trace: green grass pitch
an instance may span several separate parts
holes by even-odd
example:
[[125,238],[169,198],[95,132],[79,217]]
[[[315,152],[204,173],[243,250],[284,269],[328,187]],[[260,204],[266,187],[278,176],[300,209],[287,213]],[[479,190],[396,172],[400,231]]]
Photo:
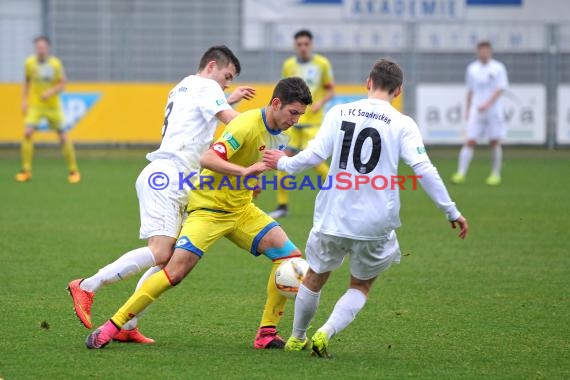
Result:
[[[128,250],[141,246],[138,236],[139,218],[134,182],[145,163],[143,151],[77,151],[83,179],[79,185],[69,185],[59,150],[37,150],[32,183],[18,184],[12,178],[20,166],[17,150],[0,150],[0,379],[80,379],[271,378],[484,379],[570,379],[570,170],[570,151],[505,149],[504,184],[494,189],[483,184],[489,168],[488,151],[478,150],[465,186],[448,186],[463,213],[469,218],[471,231],[467,241],[461,241],[423,191],[402,191],[402,228],[398,230],[403,260],[379,278],[364,309],[352,325],[332,340],[330,347],[334,360],[312,359],[307,353],[259,352],[251,347],[264,302],[269,261],[253,257],[223,240],[215,245],[188,279],[154,304],[141,323],[141,330],[158,341],[154,346],[112,344],[102,351],[88,351],[83,344],[88,332],[76,319],[65,287],[69,280],[90,274]],[[291,192],[291,216],[281,222],[292,240],[303,249],[312,221],[314,191]],[[136,277],[102,289],[96,296],[93,312],[94,325],[102,324],[130,294],[137,281]],[[323,293],[314,328],[322,324],[348,282],[346,264],[331,279]],[[454,171],[457,149],[434,149],[429,153],[445,179]],[[291,332],[292,306],[290,302],[280,329],[285,338]],[[266,191],[257,202],[266,211],[274,206],[275,193]]]

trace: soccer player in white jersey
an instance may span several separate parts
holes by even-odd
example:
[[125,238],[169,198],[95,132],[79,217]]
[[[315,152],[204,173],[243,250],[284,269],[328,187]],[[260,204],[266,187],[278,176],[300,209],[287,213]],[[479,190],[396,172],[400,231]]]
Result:
[[[306,246],[306,257],[310,267],[296,297],[292,335],[286,343],[285,350],[296,351],[310,345],[317,356],[326,357],[329,340],[349,325],[365,304],[369,290],[378,275],[400,260],[400,251],[395,231],[400,226],[399,211],[399,185],[394,186],[394,182],[402,182],[397,176],[400,158],[413,169],[423,188],[434,202],[445,214],[452,227],[460,226],[460,238],[465,238],[468,230],[467,221],[457,209],[439,175],[426,153],[419,130],[415,122],[392,107],[391,101],[401,93],[403,74],[398,64],[388,60],[380,60],[374,65],[367,81],[368,98],[354,102],[333,107],[326,115],[318,134],[305,150],[293,157],[287,157],[280,151],[265,151],[264,161],[268,166],[291,173],[298,173],[332,157],[328,181],[333,181],[330,189],[320,191],[316,199],[313,224]],[[310,343],[306,335],[307,329],[316,311],[321,291],[331,272],[339,267],[348,254],[351,274],[349,288],[336,304],[328,320],[313,336]],[[343,179],[342,186],[335,182],[340,175]],[[347,190],[347,179],[353,182]]]
[[[254,88],[243,86],[237,88],[227,99],[223,91],[241,71],[240,61],[227,46],[213,46],[206,51],[201,58],[197,74],[186,77],[171,90],[168,95],[162,132],[162,141],[159,149],[147,155],[147,159],[151,161],[142,171],[136,181],[136,188],[139,201],[141,222],[140,238],[147,240],[147,246],[131,250],[112,263],[104,267],[91,277],[71,281],[68,288],[73,299],[76,314],[87,329],[92,327],[91,314],[91,307],[95,293],[104,285],[113,283],[150,268],[141,278],[137,285],[137,290],[145,279],[160,270],[162,265],[168,262],[171,256],[181,227],[184,210],[187,204],[190,190],[189,186],[183,186],[183,190],[179,190],[179,173],[189,174],[200,170],[199,160],[201,156],[210,146],[218,121],[226,124],[239,114],[229,106],[243,99],[252,99],[255,93]],[[142,335],[138,330],[136,320],[131,320],[114,340],[153,344],[153,340]]]
[[459,153],[458,170],[452,177],[452,182],[459,184],[465,183],[467,172],[475,150],[477,139],[486,135],[489,139],[492,161],[492,168],[490,176],[486,180],[487,185],[496,186],[501,183],[502,150],[501,141],[505,136],[506,132],[504,124],[504,113],[500,97],[508,87],[508,74],[504,64],[492,58],[492,47],[489,41],[483,41],[477,44],[478,59],[467,66],[466,74],[466,83],[468,88],[466,109],[467,131],[467,141]]

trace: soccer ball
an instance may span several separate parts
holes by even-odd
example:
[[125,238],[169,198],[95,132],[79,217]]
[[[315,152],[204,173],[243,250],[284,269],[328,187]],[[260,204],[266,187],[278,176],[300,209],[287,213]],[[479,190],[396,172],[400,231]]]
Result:
[[302,258],[297,257],[288,259],[282,262],[277,269],[275,275],[275,285],[280,294],[281,294],[289,299],[294,299],[298,291],[299,287],[309,268],[309,264]]

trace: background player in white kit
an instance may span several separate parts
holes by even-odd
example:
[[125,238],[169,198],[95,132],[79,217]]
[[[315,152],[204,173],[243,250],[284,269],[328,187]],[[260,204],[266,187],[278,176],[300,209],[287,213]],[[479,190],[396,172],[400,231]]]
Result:
[[[370,186],[338,191],[333,183],[331,190],[321,190],[316,198],[313,225],[306,245],[306,257],[310,267],[296,297],[292,335],[284,348],[293,351],[301,350],[309,344],[306,331],[317,309],[321,290],[332,271],[341,265],[345,256],[349,254],[351,275],[349,289],[338,301],[328,320],[311,338],[312,352],[326,358],[329,339],[349,325],[364,305],[369,291],[378,274],[400,260],[400,251],[395,231],[400,226],[399,211],[400,206],[398,186],[393,189],[377,190]],[[316,137],[307,148],[294,157],[287,157],[280,151],[265,151],[264,161],[268,166],[291,173],[297,173],[324,161],[332,155],[329,176],[345,173],[352,175],[383,176],[389,179],[397,174],[399,158],[413,168],[427,194],[446,215],[454,229],[457,223],[461,229],[459,236],[464,239],[468,230],[467,221],[460,213],[451,199],[437,171],[426,153],[419,130],[415,122],[392,107],[390,102],[402,92],[403,72],[396,63],[382,59],[375,64],[367,80],[368,98],[354,102],[333,107],[327,114]]]
[[[179,171],[188,174],[200,171],[199,160],[201,156],[210,146],[218,121],[226,124],[239,114],[229,106],[243,99],[252,99],[255,93],[254,88],[242,86],[236,89],[227,99],[223,91],[240,72],[241,68],[239,61],[230,49],[225,46],[213,46],[205,52],[201,58],[197,74],[186,77],[169,92],[162,133],[162,141],[159,149],[147,155],[147,159],[151,161],[142,171],[136,181],[136,188],[139,201],[141,223],[140,238],[148,240],[148,245],[128,252],[90,277],[71,281],[68,288],[73,299],[76,314],[87,329],[92,327],[90,310],[95,292],[103,285],[113,283],[150,268],[139,280],[137,288],[150,276],[159,270],[161,265],[167,263],[171,256],[181,227],[184,210],[187,204],[190,188],[184,184],[183,190],[179,190]],[[137,320],[133,319],[114,340],[142,343],[153,343],[153,340],[143,336],[136,327]]]
[[467,131],[467,141],[459,153],[458,170],[452,177],[452,182],[459,184],[465,183],[468,169],[474,153],[477,140],[485,134],[489,139],[492,161],[492,168],[490,176],[485,180],[488,185],[495,186],[501,183],[502,150],[501,141],[505,136],[506,132],[504,124],[504,113],[500,97],[504,90],[508,89],[508,75],[504,64],[492,58],[492,47],[489,41],[482,41],[477,46],[478,59],[467,66],[466,74],[466,84],[468,88],[466,109]]

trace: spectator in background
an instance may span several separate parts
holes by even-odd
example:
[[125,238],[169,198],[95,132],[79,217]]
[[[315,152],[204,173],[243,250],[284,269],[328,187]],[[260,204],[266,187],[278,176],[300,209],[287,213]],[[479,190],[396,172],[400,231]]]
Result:
[[489,138],[491,151],[492,163],[491,175],[485,180],[488,185],[496,186],[501,183],[502,150],[501,141],[505,136],[504,113],[500,97],[508,87],[508,77],[506,68],[504,64],[492,58],[492,47],[490,42],[482,41],[477,44],[477,60],[468,65],[466,73],[466,84],[468,89],[466,109],[467,131],[467,141],[459,153],[458,170],[452,177],[452,182],[456,184],[463,184],[466,180],[466,175],[475,150],[477,139],[484,136]]

